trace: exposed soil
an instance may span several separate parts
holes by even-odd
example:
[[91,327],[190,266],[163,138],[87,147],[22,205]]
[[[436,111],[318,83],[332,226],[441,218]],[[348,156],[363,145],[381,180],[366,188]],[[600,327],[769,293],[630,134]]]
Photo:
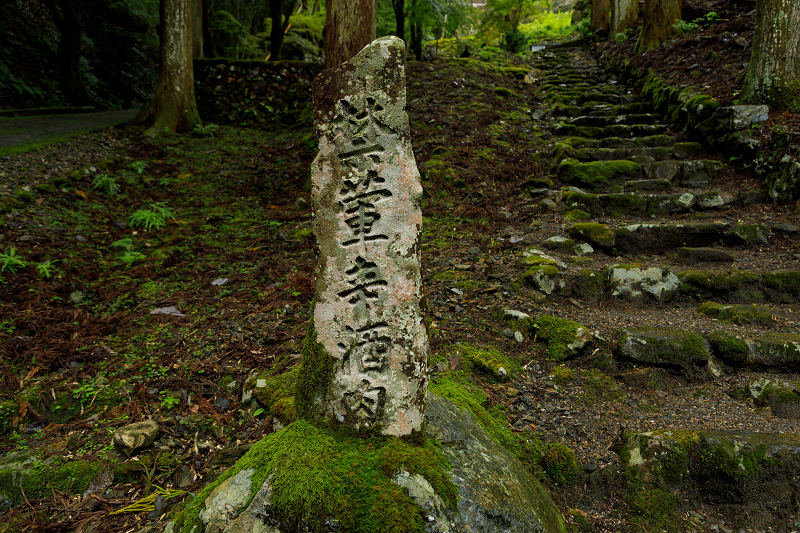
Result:
[[[94,495],[95,508],[79,509],[80,495],[62,484],[27,496],[1,518],[14,531],[131,531],[147,523],[162,528],[178,500],[171,501],[165,515],[147,517],[147,511],[108,515],[148,495],[151,484],[195,493],[244,451],[237,447],[255,442],[273,429],[273,416],[256,406],[240,406],[242,383],[255,371],[283,372],[297,365],[313,292],[308,173],[316,148],[309,124],[275,125],[274,132],[219,128],[214,137],[166,136],[153,141],[131,131],[108,130],[19,155],[2,157],[1,201],[22,185],[32,187],[32,203],[13,206],[0,222],[0,252],[9,257],[11,248],[27,265],[3,270],[0,295],[0,400],[15,401],[15,414],[0,423],[0,453],[19,451],[76,459],[122,461],[109,442],[112,431],[131,422],[154,418],[162,430],[155,452],[141,455],[142,465],[118,474],[111,489]],[[619,461],[613,450],[622,430],[642,431],[659,427],[799,432],[798,421],[780,419],[726,393],[740,390],[753,373],[733,371],[714,383],[691,383],[657,370],[658,388],[638,389],[618,378],[627,365],[613,358],[614,331],[628,324],[705,331],[721,327],[687,303],[657,309],[625,304],[596,305],[542,298],[520,282],[522,251],[548,237],[564,234],[562,215],[542,207],[523,183],[544,176],[553,142],[538,85],[526,83],[513,67],[531,69],[530,59],[497,57],[492,61],[458,60],[408,64],[408,105],[414,149],[424,182],[423,276],[431,321],[432,360],[441,363],[433,377],[447,375],[446,363],[459,343],[496,347],[525,368],[507,384],[479,374],[470,377],[487,392],[487,405],[505,405],[510,428],[538,443],[560,441],[574,447],[583,471],[576,486],[560,487],[539,470],[573,530],[579,513],[591,525],[580,530],[638,531],[652,527],[630,512],[618,486],[606,486],[601,499],[587,476]],[[521,343],[506,334],[515,325],[502,317],[506,308],[573,318],[607,341],[585,356],[565,363],[576,377],[559,382],[544,346],[526,332]],[[738,269],[798,269],[798,242],[779,239],[767,251],[736,249]],[[696,48],[725,38],[713,27],[710,40],[698,35],[642,59],[655,65],[673,61],[667,71],[679,81]],[[761,204],[714,213],[709,219],[797,223],[797,216],[787,207]],[[582,267],[598,270],[613,262],[634,261],[644,265],[673,266],[674,256],[639,255],[618,257],[597,253]],[[711,64],[693,69],[705,74],[691,79],[722,100],[732,97],[733,82],[714,75]],[[798,330],[795,306],[776,305],[774,324],[748,327],[750,332]],[[173,211],[158,228],[135,227],[131,215],[157,202]],[[725,527],[725,515],[698,502],[689,517],[701,528]],[[758,183],[748,174],[732,168],[715,184],[733,189]],[[748,16],[725,23],[749,40]],[[116,178],[117,194],[102,186],[102,174]],[[519,393],[534,397],[533,406],[519,406]],[[181,315],[153,313],[173,306]]]

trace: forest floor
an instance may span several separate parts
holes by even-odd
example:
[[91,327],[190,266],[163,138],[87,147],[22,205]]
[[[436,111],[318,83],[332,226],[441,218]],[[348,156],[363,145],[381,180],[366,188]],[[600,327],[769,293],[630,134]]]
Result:
[[[128,532],[147,524],[162,528],[168,515],[274,427],[274,413],[256,404],[241,405],[243,384],[254,373],[282,374],[298,366],[313,296],[314,237],[311,232],[309,169],[317,146],[310,124],[276,124],[272,132],[221,126],[210,136],[168,135],[151,140],[134,131],[110,129],[0,159],[3,202],[23,186],[22,204],[9,200],[0,225],[0,430],[0,453],[31,459],[34,465],[80,464],[86,468],[31,484],[0,519],[0,531],[74,532]],[[408,64],[408,106],[415,156],[424,180],[423,281],[430,308],[432,359],[439,376],[459,369],[458,351],[466,346],[498,349],[516,364],[511,382],[501,383],[477,371],[464,378],[481,389],[485,406],[506,415],[519,389],[530,390],[552,421],[514,431],[532,443],[564,442],[575,449],[582,471],[575,485],[559,485],[534,456],[529,465],[543,478],[573,530],[636,531],[652,527],[609,486],[604,499],[593,501],[587,475],[619,461],[612,449],[621,427],[640,432],[663,424],[800,433],[797,422],[777,419],[751,405],[731,404],[725,392],[738,387],[750,376],[735,373],[712,385],[681,384],[669,376],[659,395],[645,396],[629,389],[618,377],[612,333],[627,322],[635,323],[642,310],[614,304],[602,312],[545,302],[520,280],[522,252],[547,237],[563,233],[561,216],[531,199],[526,182],[545,177],[551,143],[537,86],[523,79],[530,60],[486,52],[485,57]],[[534,315],[545,312],[569,317],[579,313],[598,337],[609,340],[587,357],[557,367],[542,344],[526,332],[519,341],[503,311],[510,308]],[[110,437],[119,428],[144,419],[157,420],[161,433],[153,448],[128,461],[115,450]],[[797,221],[788,208],[759,204],[730,216],[778,222]],[[124,508],[153,493],[155,486],[174,491],[167,508],[152,512]],[[710,319],[678,307],[665,320],[697,329],[713,326]],[[724,100],[733,87],[721,76],[708,76],[703,87]],[[656,64],[695,53],[687,46],[647,56]],[[797,314],[787,308],[778,316],[781,330],[797,332]],[[111,481],[82,494],[101,471],[114,472]],[[642,257],[601,257],[594,258],[596,266]],[[705,511],[706,526],[719,528],[725,521]],[[572,384],[556,383],[570,368],[576,377]],[[754,178],[736,174],[747,187]],[[800,252],[788,245],[784,257]],[[758,268],[758,254],[747,258]]]

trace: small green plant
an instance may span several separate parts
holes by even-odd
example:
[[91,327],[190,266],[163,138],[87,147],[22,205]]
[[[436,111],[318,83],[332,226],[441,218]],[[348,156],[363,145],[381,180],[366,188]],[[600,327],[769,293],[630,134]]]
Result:
[[132,238],[127,237],[114,242],[111,246],[121,250],[119,257],[120,260],[126,263],[132,263],[142,259],[146,256],[140,252],[133,250],[134,243]]
[[201,136],[209,136],[213,137],[218,128],[217,124],[208,124],[206,125],[197,125],[192,129],[194,135]]
[[11,247],[7,252],[0,254],[0,271],[5,271],[7,268],[10,272],[15,273],[19,270],[23,269],[27,266],[27,262],[18,255],[15,248]]
[[146,231],[158,230],[164,227],[167,219],[174,219],[174,212],[166,206],[164,202],[158,202],[150,204],[150,209],[140,209],[133,213],[129,218],[131,226],[136,227],[143,227]]
[[145,161],[133,161],[129,166],[129,168],[136,172],[138,175],[142,175],[147,167],[148,167],[148,163]]
[[112,197],[119,193],[120,187],[116,177],[105,174],[100,174],[94,178],[91,187],[94,190],[98,190],[111,197]]
[[676,31],[678,35],[682,35],[696,31],[701,27],[695,22],[689,22],[681,20],[676,20],[672,27]]
[[180,403],[180,398],[173,396],[168,395],[167,391],[161,391],[160,394],[162,398],[160,404],[161,407],[168,410],[171,409]]
[[48,279],[53,276],[55,270],[54,265],[57,260],[50,261],[46,261],[42,263],[37,264],[36,266],[39,276],[43,278]]
[[[705,17],[705,21],[709,24],[715,23],[720,18],[719,14],[713,11],[706,13]],[[697,20],[701,20],[703,19],[699,19]]]

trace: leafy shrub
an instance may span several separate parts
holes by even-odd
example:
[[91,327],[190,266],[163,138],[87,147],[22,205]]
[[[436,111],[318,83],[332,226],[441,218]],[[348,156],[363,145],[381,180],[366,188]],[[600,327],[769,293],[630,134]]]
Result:
[[508,31],[506,31],[501,42],[501,48],[507,51],[515,54],[520,52],[527,46],[528,40],[527,36],[525,35],[517,29]]

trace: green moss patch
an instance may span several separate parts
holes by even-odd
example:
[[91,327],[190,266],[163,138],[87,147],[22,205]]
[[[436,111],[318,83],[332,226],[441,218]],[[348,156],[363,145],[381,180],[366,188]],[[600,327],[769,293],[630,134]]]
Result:
[[537,340],[545,342],[547,346],[547,352],[552,360],[559,361],[575,355],[592,339],[586,328],[573,321],[550,315],[545,314],[533,319],[526,319],[531,335],[535,335]]
[[721,304],[713,302],[705,302],[699,306],[698,311],[702,314],[719,320],[725,322],[740,324],[757,324],[768,325],[774,322],[770,308],[762,305],[754,304]]
[[298,366],[282,374],[273,375],[263,372],[249,378],[244,385],[244,390],[251,390],[253,398],[259,402],[269,413],[275,415],[284,425],[293,422],[298,418],[294,399],[300,367]]
[[744,365],[747,361],[750,351],[749,346],[741,336],[725,331],[714,331],[705,335],[705,338],[711,347],[715,355],[725,363],[737,366]]
[[575,159],[566,158],[557,166],[557,174],[560,180],[569,184],[587,188],[594,192],[611,192],[614,188],[619,188],[627,181],[638,178],[640,171],[640,165],[634,162],[625,160],[599,161],[580,163]]
[[457,490],[446,473],[449,467],[432,442],[416,443],[391,437],[366,439],[319,428],[306,421],[296,422],[256,443],[246,455],[216,481],[205,488],[176,521],[175,532],[188,532],[200,524],[199,515],[212,491],[224,481],[243,470],[252,469],[250,502],[267,478],[271,476],[272,490],[270,501],[271,510],[284,528],[292,529],[303,523],[313,531],[324,531],[324,518],[335,520],[343,531],[379,533],[385,531],[408,532],[424,532],[424,524],[418,510],[405,489],[392,482],[392,476],[402,469],[423,476],[450,507],[455,505]]
[[616,235],[612,228],[604,224],[593,222],[579,222],[569,227],[568,232],[572,237],[587,242],[592,245],[601,248],[610,248],[614,246]]
[[[321,401],[328,392],[334,370],[335,360],[325,349],[323,345],[317,341],[317,334],[312,321],[303,343],[302,359],[296,384],[295,395],[295,408],[301,417],[309,419],[321,419],[322,415],[319,406]],[[313,306],[311,313],[313,317]]]

